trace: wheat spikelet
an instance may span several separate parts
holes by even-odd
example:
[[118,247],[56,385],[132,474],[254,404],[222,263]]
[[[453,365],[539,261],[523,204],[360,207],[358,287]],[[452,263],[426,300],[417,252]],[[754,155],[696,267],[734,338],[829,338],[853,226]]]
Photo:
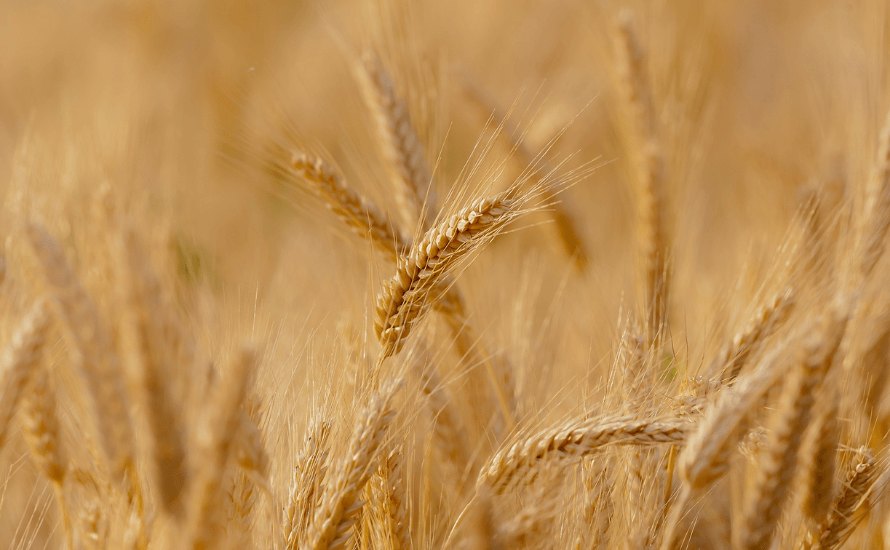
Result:
[[43,276],[49,285],[55,299],[53,303],[62,323],[72,360],[83,377],[92,400],[94,419],[97,425],[102,445],[113,474],[122,479],[125,472],[133,469],[133,436],[130,422],[126,388],[121,375],[117,357],[112,348],[109,336],[102,325],[98,313],[74,273],[57,242],[42,228],[34,224],[28,224],[25,229],[27,240],[40,264]]
[[840,547],[847,539],[858,522],[861,518],[862,499],[877,477],[877,463],[870,450],[862,446],[857,452],[857,460],[851,464],[846,473],[842,490],[832,505],[828,516],[815,530],[810,532],[800,547],[807,550],[832,550]]
[[307,550],[339,550],[345,547],[351,538],[351,531],[363,504],[358,498],[373,472],[373,465],[385,437],[388,426],[394,417],[391,401],[401,384],[391,382],[382,386],[380,392],[373,395],[370,404],[361,412],[346,455],[341,459],[332,473],[308,530],[307,544],[302,547]]
[[654,106],[647,80],[646,59],[633,25],[632,13],[625,11],[619,17],[616,36],[617,71],[621,82],[624,102],[631,118],[638,153],[637,166],[639,184],[638,207],[640,250],[644,265],[644,282],[647,317],[650,340],[661,330],[665,320],[668,297],[668,242],[666,230],[665,181],[664,153],[659,135]]
[[0,357],[0,409],[0,449],[4,442],[17,406],[32,373],[38,366],[49,326],[49,320],[44,301],[40,299],[25,316]]
[[324,200],[331,211],[363,237],[368,238],[374,245],[394,258],[398,258],[401,253],[409,247],[404,237],[394,229],[392,222],[373,204],[349,187],[341,175],[320,157],[298,152],[293,155],[290,167],[312,185],[312,190]]
[[118,273],[115,278],[121,300],[126,305],[122,309],[121,338],[125,350],[124,359],[129,365],[128,372],[134,397],[141,405],[145,423],[149,428],[153,478],[162,504],[168,512],[173,512],[187,481],[185,460],[186,454],[179,410],[170,387],[171,374],[168,365],[176,356],[175,351],[168,348],[166,337],[172,332],[165,330],[164,319],[170,316],[159,303],[163,294],[156,276],[146,264],[146,254],[132,229],[126,228],[112,243]]
[[503,493],[523,483],[531,482],[537,474],[537,470],[546,460],[569,464],[575,463],[606,446],[615,445],[649,446],[684,441],[690,425],[687,421],[674,418],[660,418],[640,419],[607,416],[598,418],[573,420],[524,438],[498,452],[483,469],[477,481],[477,486],[486,486],[498,493]]
[[316,509],[321,493],[322,484],[327,470],[328,442],[331,426],[330,422],[317,417],[309,426],[297,463],[294,481],[284,519],[285,546],[286,550],[294,550],[300,547],[306,537],[309,524],[312,518],[312,510]]
[[793,479],[799,449],[815,398],[814,394],[832,363],[844,333],[846,320],[830,316],[822,322],[823,326],[804,343],[796,359],[797,363],[786,381],[777,409],[771,416],[768,428],[768,441],[757,459],[759,467],[750,496],[746,500],[742,525],[739,532],[738,548],[752,550],[767,547],[773,535],[787,494]]
[[410,253],[399,261],[396,275],[384,284],[378,295],[374,323],[375,332],[383,348],[381,359],[398,352],[415,323],[421,318],[430,302],[430,296],[440,280],[463,258],[474,248],[493,236],[518,214],[526,201],[521,197],[516,197],[516,188],[511,189],[489,198],[480,199],[432,228],[411,249]]
[[366,104],[373,115],[379,137],[378,141],[387,165],[404,227],[411,231],[426,231],[429,226],[425,204],[429,199],[427,194],[432,178],[425,156],[424,148],[411,121],[406,103],[397,94],[392,77],[375,54],[369,50],[365,52],[356,70]]
[[186,533],[187,548],[198,550],[213,549],[220,531],[217,523],[220,507],[221,487],[232,449],[237,438],[240,425],[240,409],[247,393],[250,374],[254,367],[255,359],[251,351],[241,350],[231,362],[226,378],[219,383],[212,397],[210,408],[198,441],[200,464],[196,469],[194,480],[191,486]]

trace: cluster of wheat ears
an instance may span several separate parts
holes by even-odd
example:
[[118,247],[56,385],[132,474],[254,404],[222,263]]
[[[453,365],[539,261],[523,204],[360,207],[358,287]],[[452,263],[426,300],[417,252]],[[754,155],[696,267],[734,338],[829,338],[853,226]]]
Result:
[[[613,10],[608,19],[612,94],[591,103],[614,102],[621,151],[606,163],[560,152],[569,123],[539,148],[473,77],[455,70],[460,108],[477,113],[481,136],[456,176],[420,124],[419,93],[390,69],[396,58],[384,48],[342,49],[371,137],[367,170],[344,171],[320,139],[277,119],[259,132],[225,136],[230,151],[224,164],[250,188],[299,203],[311,239],[346,228],[349,234],[287,263],[263,289],[299,285],[313,324],[287,333],[290,320],[261,312],[259,283],[228,286],[199,246],[188,245],[156,196],[116,184],[128,169],[108,170],[88,184],[62,183],[57,197],[39,198],[28,182],[38,176],[39,131],[23,130],[5,202],[0,390],[0,547],[93,549],[260,548],[280,550],[543,549],[785,549],[886,548],[890,538],[888,467],[890,336],[885,250],[890,234],[890,117],[877,136],[860,136],[863,181],[807,185],[773,260],[752,296],[725,296],[720,306],[724,327],[699,327],[684,320],[694,293],[675,294],[683,256],[677,253],[676,173],[695,149],[670,129],[635,12]],[[633,283],[619,299],[620,317],[592,322],[536,311],[534,277],[558,283],[545,302],[571,301],[571,289],[600,284],[592,270],[615,257],[592,247],[583,203],[568,198],[598,170],[624,163],[635,222],[626,243]],[[359,304],[325,311],[324,301],[357,289]],[[565,345],[587,373],[560,367]],[[523,262],[529,241],[550,254]],[[497,293],[497,284],[520,278],[519,290]],[[512,255],[532,276],[503,267]],[[384,182],[378,192],[361,180],[363,173]],[[517,326],[512,342],[493,326]],[[592,340],[607,341],[605,355],[591,350]]]

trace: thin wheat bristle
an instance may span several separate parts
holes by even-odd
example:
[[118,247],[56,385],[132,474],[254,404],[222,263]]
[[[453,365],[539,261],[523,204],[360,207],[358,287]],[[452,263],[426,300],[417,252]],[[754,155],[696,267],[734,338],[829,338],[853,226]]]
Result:
[[375,461],[385,438],[388,427],[395,415],[392,405],[393,397],[401,385],[393,382],[381,386],[380,392],[372,397],[370,404],[360,413],[357,424],[349,443],[348,451],[331,474],[308,530],[307,544],[303,547],[310,550],[339,550],[347,546],[352,535],[352,528],[363,505],[359,496],[373,473]]
[[23,318],[20,325],[5,348],[0,363],[0,414],[0,448],[2,448],[11,424],[14,413],[32,374],[38,368],[49,326],[49,318],[44,300],[38,300],[31,309]]
[[432,366],[421,369],[421,391],[427,399],[427,405],[433,419],[433,440],[435,448],[458,475],[462,474],[469,464],[469,457],[467,451],[468,444],[462,423],[454,407],[451,395]]
[[670,418],[637,419],[622,417],[604,417],[571,421],[524,438],[498,452],[483,469],[477,482],[477,486],[487,486],[499,494],[533,480],[545,460],[566,464],[575,463],[604,447],[618,445],[647,446],[683,442],[690,428],[689,421]]
[[368,239],[381,250],[394,258],[398,258],[408,247],[408,242],[395,228],[393,224],[375,205],[348,186],[340,174],[320,157],[299,152],[294,154],[291,160],[291,167],[307,181],[311,184],[314,192],[326,201],[327,207],[350,227],[363,237]]
[[425,156],[424,148],[413,125],[405,101],[398,96],[392,77],[376,54],[369,50],[364,53],[358,70],[359,80],[365,101],[373,115],[379,137],[378,141],[388,168],[403,226],[410,231],[424,231],[428,229],[428,206],[431,201],[429,190],[432,178]]
[[102,446],[112,471],[119,478],[123,478],[125,472],[133,468],[133,437],[126,389],[116,355],[112,347],[109,335],[102,324],[97,311],[73,271],[59,245],[52,236],[41,227],[31,223],[24,228],[27,241],[40,264],[43,277],[46,281],[54,298],[53,305],[62,322],[63,331],[69,342],[69,353],[78,371],[84,379],[92,400],[94,417]]
[[[548,214],[552,218],[560,244],[568,256],[573,259],[578,269],[583,272],[589,266],[589,255],[579,227],[578,218],[570,204],[557,200],[556,192],[548,186],[541,197],[549,205]],[[503,128],[497,135],[505,140],[510,150],[515,153],[516,160],[522,164],[524,169],[529,170],[534,174],[549,174],[557,172],[545,156],[534,154],[526,140],[522,138],[516,128],[508,127],[508,120],[501,121]],[[463,89],[466,96],[479,107],[478,111],[485,117],[495,116],[501,118],[501,110],[496,107],[492,99],[475,84],[465,78]]]

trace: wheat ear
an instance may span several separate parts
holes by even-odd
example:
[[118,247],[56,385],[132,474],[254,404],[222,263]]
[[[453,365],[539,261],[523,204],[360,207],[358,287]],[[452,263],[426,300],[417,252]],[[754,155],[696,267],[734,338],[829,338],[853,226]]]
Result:
[[128,371],[134,396],[140,403],[145,423],[149,428],[153,478],[163,507],[169,514],[174,511],[187,480],[185,461],[186,457],[179,409],[169,387],[169,362],[175,355],[171,353],[164,338],[168,334],[161,320],[170,315],[159,304],[163,294],[160,283],[146,263],[146,253],[131,229],[125,229],[112,241],[118,272],[115,276],[119,294],[125,305],[122,309],[121,338],[127,353],[123,356],[130,365]]
[[324,200],[331,211],[362,236],[368,238],[374,245],[394,258],[398,258],[401,253],[408,248],[408,243],[404,237],[395,230],[393,224],[378,208],[347,185],[342,175],[320,157],[298,152],[293,155],[291,162],[291,168],[310,184],[313,191]]
[[403,457],[400,449],[394,449],[381,459],[377,471],[369,483],[371,498],[369,503],[377,537],[377,548],[391,548],[395,550],[409,550],[413,547],[410,532],[410,522],[405,487],[405,478],[403,474]]
[[784,386],[779,403],[768,423],[768,440],[758,457],[758,470],[751,493],[745,502],[744,513],[737,545],[739,549],[754,550],[768,547],[779,519],[784,502],[793,481],[799,448],[815,398],[815,393],[833,362],[845,330],[846,320],[828,314],[821,328],[806,341],[798,353],[797,362]]
[[668,295],[668,275],[667,271],[668,245],[665,216],[666,212],[665,195],[666,179],[662,145],[659,135],[654,105],[648,83],[646,57],[634,28],[632,14],[626,10],[619,17],[616,36],[617,70],[619,75],[624,102],[630,115],[638,151],[637,168],[639,185],[638,196],[639,204],[638,209],[640,249],[644,265],[644,281],[647,317],[650,331],[650,339],[661,330],[666,318]]
[[198,438],[200,464],[196,464],[194,480],[190,488],[187,531],[187,548],[202,550],[214,548],[219,534],[218,518],[222,494],[221,488],[229,461],[240,427],[240,410],[246,396],[250,374],[256,364],[253,352],[245,349],[238,352],[231,362],[225,378],[217,385],[211,399],[210,409]]
[[374,323],[375,332],[383,348],[381,360],[399,351],[414,325],[423,315],[431,302],[431,294],[438,287],[437,283],[476,247],[480,246],[494,235],[519,214],[525,201],[516,197],[516,187],[489,198],[480,199],[432,228],[411,248],[410,253],[399,261],[396,274],[384,284],[378,295]]
[[789,288],[784,291],[776,294],[769,302],[758,309],[742,330],[736,333],[731,340],[721,350],[716,359],[712,362],[708,372],[711,376],[722,380],[727,383],[736,379],[748,361],[751,355],[763,341],[773,333],[789,316],[794,305],[793,293]]
[[864,218],[862,223],[858,240],[859,256],[859,277],[863,280],[867,280],[884,251],[886,238],[890,225],[890,114],[889,112],[881,132],[875,162],[867,185]]
[[365,101],[373,116],[379,137],[378,141],[387,165],[395,192],[395,196],[404,227],[411,231],[425,231],[429,227],[425,205],[428,200],[426,191],[430,186],[432,178],[425,156],[424,148],[412,123],[406,103],[397,95],[393,79],[374,52],[366,51],[358,65],[357,75]]
[[773,353],[762,360],[758,368],[742,378],[734,385],[721,390],[715,404],[709,408],[696,428],[689,436],[678,458],[677,463],[682,482],[681,494],[671,503],[670,512],[666,520],[660,550],[669,550],[673,547],[677,534],[676,529],[687,505],[696,491],[701,491],[719,480],[729,469],[731,456],[745,434],[750,410],[768,390],[774,386],[778,378],[777,353]]
[[35,363],[29,391],[23,400],[21,417],[24,437],[31,452],[32,457],[43,475],[52,483],[61,512],[69,549],[73,549],[73,532],[64,494],[63,488],[68,466],[68,459],[61,444],[55,392],[52,387],[46,367]]
[[32,373],[37,367],[42,354],[45,341],[49,327],[49,317],[43,300],[39,300],[22,320],[10,342],[5,348],[0,359],[0,448],[2,448],[17,406]]
[[852,532],[854,528],[862,518],[863,498],[871,487],[877,477],[877,463],[870,450],[862,446],[857,452],[858,459],[848,469],[845,476],[842,490],[832,505],[829,513],[825,520],[813,531],[808,534],[806,539],[800,547],[806,550],[833,550],[839,548],[846,540]]
[[806,433],[800,452],[799,500],[801,509],[811,521],[820,522],[825,518],[831,504],[835,474],[837,452],[840,436],[840,428],[838,417],[839,396],[836,389],[825,387],[822,395],[816,406],[815,417]]
[[285,549],[296,550],[304,544],[309,524],[312,518],[312,510],[316,509],[321,496],[322,485],[327,469],[327,460],[329,452],[328,442],[331,426],[330,422],[316,417],[309,426],[300,452],[297,458],[295,477],[284,519]]
[[615,445],[649,446],[684,441],[690,426],[688,421],[675,418],[636,419],[627,417],[584,418],[573,420],[524,438],[501,450],[491,458],[481,472],[476,486],[486,486],[498,493],[503,493],[519,485],[533,481],[545,461],[553,461],[565,464],[575,463],[606,446]]
[[133,434],[130,422],[126,387],[123,381],[117,357],[113,350],[109,334],[102,325],[97,311],[73,271],[58,243],[42,228],[34,224],[29,224],[24,228],[27,240],[40,264],[43,276],[53,293],[55,310],[61,320],[72,361],[84,379],[92,401],[93,414],[105,453],[113,474],[122,479],[125,473],[133,471]]
[[307,544],[303,546],[303,550],[340,550],[346,546],[351,537],[351,528],[355,523],[363,504],[359,496],[374,470],[374,462],[385,438],[387,429],[395,414],[392,408],[392,400],[401,384],[390,382],[381,386],[380,391],[372,396],[370,404],[360,413],[359,421],[350,440],[347,453],[339,462],[326,487],[309,528]]

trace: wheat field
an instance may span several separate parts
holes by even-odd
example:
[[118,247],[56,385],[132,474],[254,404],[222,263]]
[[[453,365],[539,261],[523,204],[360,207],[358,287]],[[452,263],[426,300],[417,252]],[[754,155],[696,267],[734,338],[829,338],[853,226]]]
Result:
[[4,0],[0,10],[0,549],[533,550],[890,549],[890,259],[890,2],[883,0],[673,0],[548,0],[114,1]]

